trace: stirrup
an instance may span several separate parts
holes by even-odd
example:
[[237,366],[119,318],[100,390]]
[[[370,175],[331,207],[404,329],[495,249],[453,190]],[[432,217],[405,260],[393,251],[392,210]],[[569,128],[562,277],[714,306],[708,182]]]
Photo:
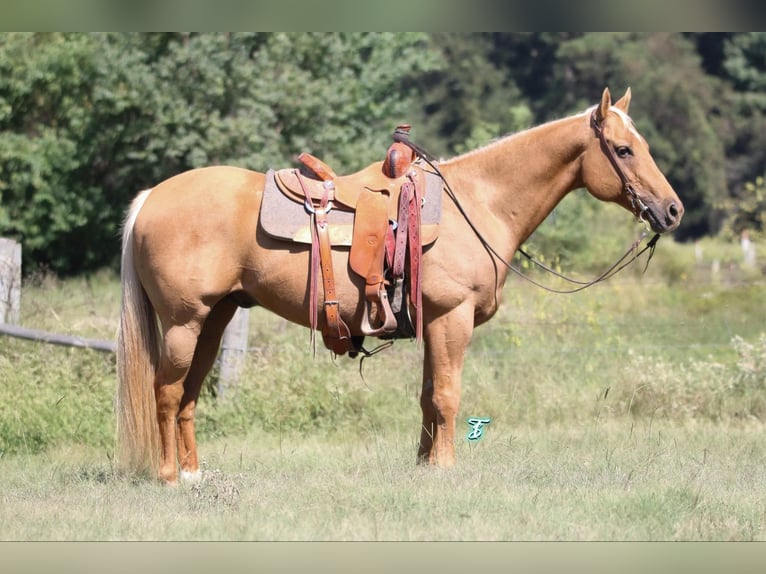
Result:
[[[374,301],[368,298],[365,303],[365,311],[362,318],[361,327],[362,333],[367,336],[381,336],[396,331],[398,325],[396,317],[391,308],[386,289],[381,286]],[[378,316],[382,318],[383,323],[380,327],[374,328],[370,322],[370,316],[371,308],[373,301],[376,305],[376,311]]]

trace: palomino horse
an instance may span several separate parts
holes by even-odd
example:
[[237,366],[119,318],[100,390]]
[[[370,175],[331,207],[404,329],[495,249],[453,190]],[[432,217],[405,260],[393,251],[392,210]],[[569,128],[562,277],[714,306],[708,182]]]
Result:
[[[153,472],[168,484],[182,479],[197,479],[199,468],[193,416],[203,380],[214,363],[223,332],[238,306],[260,305],[293,322],[309,327],[308,278],[310,247],[272,239],[258,225],[266,174],[232,167],[217,166],[183,172],[136,196],[130,208],[123,230],[122,279],[123,296],[118,347],[119,384],[117,389],[118,453],[126,469]],[[421,400],[422,424],[417,461],[448,467],[455,463],[455,425],[460,402],[462,362],[474,328],[492,318],[498,307],[507,274],[506,262],[570,190],[584,187],[599,200],[617,203],[662,233],[674,230],[683,218],[682,203],[652,158],[647,145],[628,115],[630,89],[614,106],[607,88],[599,104],[585,111],[507,137],[437,165],[461,206],[444,201],[438,241],[425,250],[421,262],[424,357]],[[348,273],[348,250],[332,250],[340,312],[352,335],[359,335],[365,308],[363,279]]]

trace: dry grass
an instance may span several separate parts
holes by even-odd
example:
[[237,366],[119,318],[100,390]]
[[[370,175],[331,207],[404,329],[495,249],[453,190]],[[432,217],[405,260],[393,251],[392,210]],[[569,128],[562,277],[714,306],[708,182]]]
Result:
[[71,449],[2,461],[0,479],[4,485],[0,526],[3,540],[164,540],[343,541],[516,540],[762,540],[766,538],[766,456],[762,424],[721,425],[691,422],[681,425],[665,420],[634,422],[624,420],[543,428],[498,426],[476,445],[459,444],[459,466],[449,471],[414,466],[414,444],[400,435],[371,435],[341,442],[297,436],[280,443],[270,436],[212,441],[208,446],[202,482],[172,488],[116,475],[103,455],[93,450]]

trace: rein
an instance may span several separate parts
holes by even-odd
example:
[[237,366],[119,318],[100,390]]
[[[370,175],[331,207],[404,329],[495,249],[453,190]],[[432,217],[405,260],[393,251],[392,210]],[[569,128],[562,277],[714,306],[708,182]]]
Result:
[[[485,249],[502,263],[508,269],[525,280],[549,292],[563,294],[571,294],[585,289],[610,278],[632,263],[649,249],[649,254],[643,272],[645,272],[654,254],[660,234],[656,233],[640,252],[634,253],[640,244],[648,235],[646,230],[617,261],[604,272],[590,281],[581,281],[567,277],[537,260],[519,246],[518,251],[534,265],[578,287],[570,289],[559,290],[548,287],[536,281],[507,261],[490,245],[470,218],[447,181],[438,167],[436,158],[421,147],[410,140],[407,131],[396,129],[392,136],[394,141],[401,142],[408,146],[433,169],[442,180],[445,186],[445,191]],[[615,170],[623,185],[623,190],[629,198],[636,218],[648,226],[644,215],[650,213],[648,208],[638,196],[628,181],[596,120],[595,109],[590,118],[591,126],[600,140],[602,149]],[[625,261],[632,253],[632,257]]]

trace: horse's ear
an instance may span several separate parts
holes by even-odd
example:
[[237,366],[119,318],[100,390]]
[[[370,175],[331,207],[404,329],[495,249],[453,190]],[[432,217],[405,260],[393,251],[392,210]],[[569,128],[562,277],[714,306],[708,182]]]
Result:
[[627,114],[631,99],[631,91],[630,87],[628,87],[624,96],[617,101],[617,102],[613,105]]
[[600,124],[606,116],[611,105],[611,96],[608,87],[603,90],[601,101],[596,110],[596,119]]

